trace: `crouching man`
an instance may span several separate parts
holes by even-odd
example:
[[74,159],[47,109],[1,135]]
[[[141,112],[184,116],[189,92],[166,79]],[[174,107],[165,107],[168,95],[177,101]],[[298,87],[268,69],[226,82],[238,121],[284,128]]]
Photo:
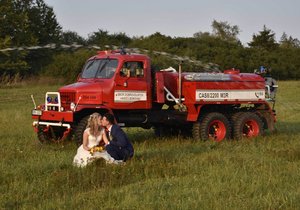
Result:
[[125,133],[118,125],[114,124],[114,117],[111,113],[107,113],[103,116],[102,120],[102,124],[107,130],[107,136],[110,141],[109,142],[106,146],[106,150],[109,155],[116,160],[120,160],[124,161],[124,162],[132,157],[133,157],[134,151],[132,144]]

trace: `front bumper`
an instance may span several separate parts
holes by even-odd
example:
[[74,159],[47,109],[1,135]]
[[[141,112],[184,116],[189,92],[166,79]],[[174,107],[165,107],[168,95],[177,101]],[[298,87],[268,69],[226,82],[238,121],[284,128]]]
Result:
[[36,127],[40,125],[44,125],[48,127],[48,126],[52,126],[65,127],[69,129],[71,128],[71,124],[65,123],[59,123],[47,122],[41,121],[43,122],[39,121],[34,121],[32,125],[34,126],[32,127]]
[[42,111],[41,116],[39,112],[37,115],[33,113],[37,113],[38,112],[34,111],[33,110],[32,119],[40,121],[44,121],[59,122],[65,123],[66,122],[72,123],[74,119],[73,114],[73,112],[71,111],[60,112],[56,111]]
[[62,112],[52,111],[32,110],[32,119],[34,119],[32,126],[36,128],[40,125],[43,125],[48,127],[50,126],[65,127],[68,129],[70,129],[73,122],[73,112],[71,111]]

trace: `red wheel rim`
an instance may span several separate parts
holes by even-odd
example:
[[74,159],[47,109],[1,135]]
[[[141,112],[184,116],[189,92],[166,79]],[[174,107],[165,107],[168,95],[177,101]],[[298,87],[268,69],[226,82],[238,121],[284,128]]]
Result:
[[246,121],[243,127],[243,135],[244,137],[248,137],[249,138],[258,136],[260,132],[260,129],[258,123],[254,120],[250,120]]
[[213,140],[214,141],[219,142],[225,139],[226,133],[226,127],[224,123],[222,121],[218,120],[213,120],[209,125],[208,129],[208,133],[209,139]]

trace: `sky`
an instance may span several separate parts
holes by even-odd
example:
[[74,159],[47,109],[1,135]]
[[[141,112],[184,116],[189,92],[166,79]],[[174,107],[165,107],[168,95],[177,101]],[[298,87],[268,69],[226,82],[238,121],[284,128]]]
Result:
[[253,34],[257,34],[262,31],[264,25],[276,34],[276,40],[279,41],[284,31],[287,35],[300,40],[300,29],[299,25],[300,19],[300,0],[194,0],[95,0],[43,0],[47,5],[52,7],[56,15],[58,22],[62,26],[64,31],[74,31],[84,38],[100,29],[108,31],[110,34],[123,32],[131,37],[136,36],[147,36],[156,32],[173,37],[192,37],[195,32],[212,32],[212,24],[213,20],[227,22],[232,26],[237,25],[241,31],[238,37],[244,45],[251,41]]

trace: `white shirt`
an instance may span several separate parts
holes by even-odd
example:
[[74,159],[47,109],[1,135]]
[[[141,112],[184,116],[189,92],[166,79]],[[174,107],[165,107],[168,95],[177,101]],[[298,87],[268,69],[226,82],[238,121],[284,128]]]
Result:
[[110,135],[112,127],[112,125],[109,125],[111,126],[107,129],[109,133],[108,134]]
[[[109,128],[107,128],[108,132],[108,136],[107,137],[109,141],[111,141],[112,140],[111,137],[111,132],[112,126],[111,124]],[[109,145],[110,142],[108,142],[108,143]]]

